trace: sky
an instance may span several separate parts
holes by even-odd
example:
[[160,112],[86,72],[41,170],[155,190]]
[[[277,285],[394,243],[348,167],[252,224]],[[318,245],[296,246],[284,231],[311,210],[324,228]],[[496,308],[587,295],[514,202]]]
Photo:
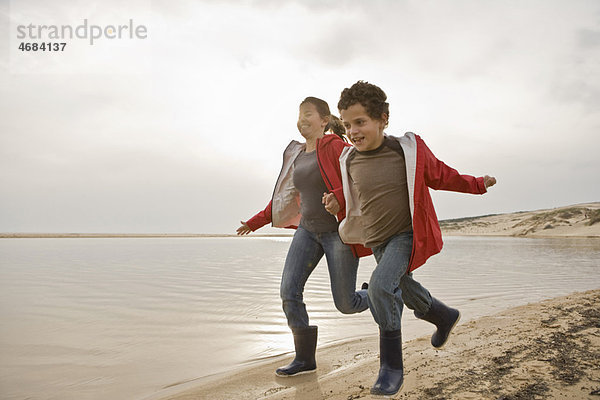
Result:
[[[274,0],[72,1],[0,0],[0,232],[230,233],[268,203],[281,166],[283,148],[292,140],[302,140],[296,126],[299,103],[308,95],[326,99],[335,115],[341,90],[361,79],[378,85],[386,92],[390,106],[388,134],[401,135],[408,130],[419,134],[438,158],[466,175],[494,175],[499,182],[484,196],[431,191],[439,219],[550,208],[600,200],[600,1],[527,0],[511,1]],[[90,29],[85,38],[18,37],[18,26],[82,26],[104,28],[121,25],[144,26],[146,37],[97,38],[90,45]],[[63,51],[20,51],[20,43],[67,42]],[[258,232],[281,232],[270,227]]]

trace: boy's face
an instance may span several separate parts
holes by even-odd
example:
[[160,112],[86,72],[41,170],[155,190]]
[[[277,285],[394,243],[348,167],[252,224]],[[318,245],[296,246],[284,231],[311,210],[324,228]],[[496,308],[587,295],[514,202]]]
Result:
[[366,109],[359,103],[357,103],[340,112],[342,121],[346,129],[347,135],[358,151],[365,151],[377,149],[383,142],[384,138],[383,132],[387,119],[387,115],[383,114],[381,119],[373,119],[367,114]]

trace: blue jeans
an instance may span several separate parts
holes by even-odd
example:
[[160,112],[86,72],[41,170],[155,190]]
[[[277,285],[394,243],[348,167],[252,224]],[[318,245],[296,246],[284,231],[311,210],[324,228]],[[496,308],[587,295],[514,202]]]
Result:
[[308,278],[322,257],[326,256],[327,263],[330,277],[331,289],[335,305],[340,312],[347,314],[362,312],[368,308],[367,291],[363,290],[356,291],[356,278],[359,260],[354,255],[350,247],[342,242],[337,231],[321,233],[313,233],[300,226],[296,231],[287,254],[281,282],[280,293],[289,328],[304,328],[309,326],[309,319],[303,299],[304,286]]
[[424,314],[429,311],[432,301],[430,293],[418,282],[414,280],[411,273],[406,273],[412,252],[412,232],[403,232],[393,236],[381,245],[372,249],[378,264],[371,276],[368,291],[368,304],[374,318],[381,330],[390,331],[401,329],[401,319],[404,303],[408,308]]

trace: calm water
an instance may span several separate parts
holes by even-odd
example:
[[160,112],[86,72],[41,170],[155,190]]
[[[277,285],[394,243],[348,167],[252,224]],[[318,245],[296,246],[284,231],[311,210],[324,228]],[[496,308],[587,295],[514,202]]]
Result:
[[[0,399],[143,399],[157,394],[165,386],[194,379],[288,351],[294,348],[278,298],[280,273],[291,238],[249,238],[104,239],[0,239]],[[416,271],[414,276],[438,298],[461,309],[464,321],[514,306],[579,291],[600,288],[600,239],[540,239],[449,237],[442,252]],[[336,312],[331,299],[326,266],[322,262],[308,281],[305,295],[312,323],[319,325],[321,345],[359,336],[377,334],[377,328],[368,311],[359,315],[342,315]],[[429,333],[432,327],[405,312],[403,329],[406,340]],[[367,280],[375,265],[373,256],[361,260],[358,284]]]

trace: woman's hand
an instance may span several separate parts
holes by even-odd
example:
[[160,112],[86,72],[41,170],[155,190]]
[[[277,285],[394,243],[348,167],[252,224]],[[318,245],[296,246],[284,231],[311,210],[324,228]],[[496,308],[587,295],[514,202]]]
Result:
[[324,193],[322,199],[322,204],[324,204],[326,210],[331,214],[335,216],[340,210],[340,206],[334,194],[332,193]]
[[241,221],[240,220],[241,225],[236,231],[237,235],[246,235],[252,232],[252,231],[248,225],[245,222]]

